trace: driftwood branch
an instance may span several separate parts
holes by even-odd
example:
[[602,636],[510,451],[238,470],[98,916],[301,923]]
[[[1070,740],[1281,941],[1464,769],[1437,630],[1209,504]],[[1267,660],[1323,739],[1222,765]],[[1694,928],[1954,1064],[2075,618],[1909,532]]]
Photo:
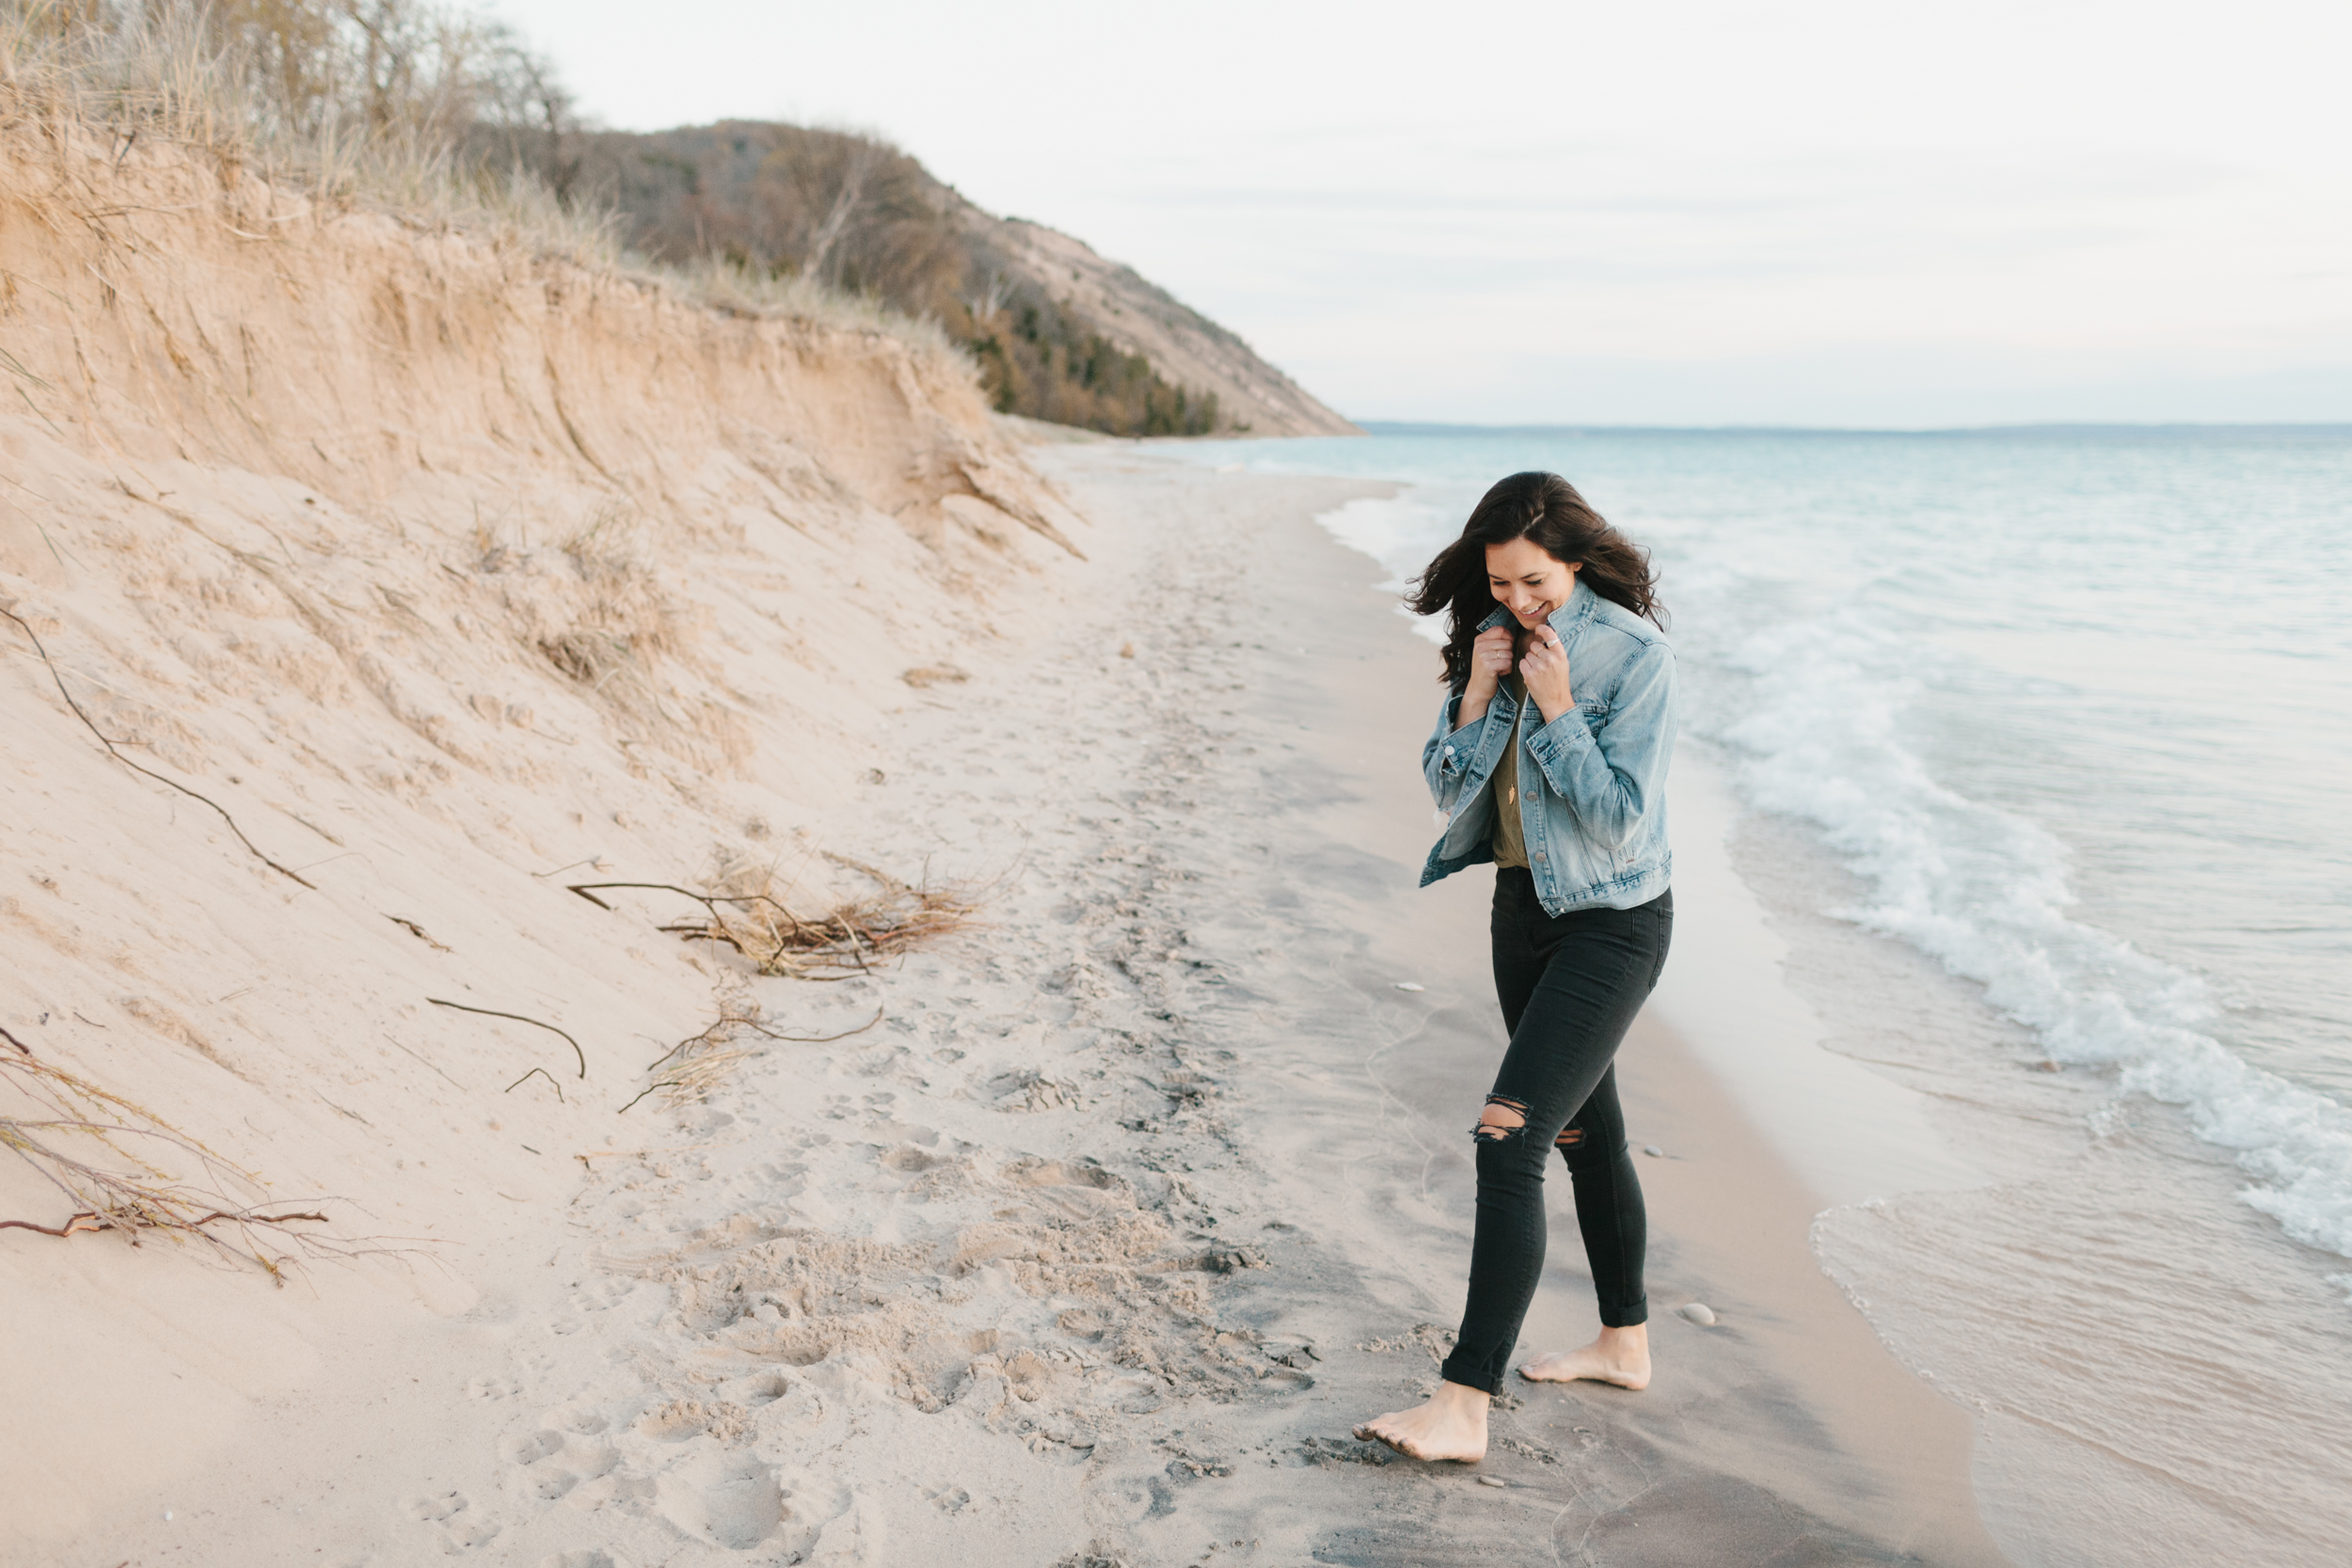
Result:
[[[56,1238],[126,1227],[119,1219],[91,1211],[84,1211],[70,1217],[62,1227],[48,1227],[31,1221],[14,1220],[0,1221],[0,1229],[20,1228]],[[241,1224],[279,1225],[297,1220],[330,1223],[322,1212],[307,1212],[278,1214],[217,1210],[179,1222],[182,1227],[191,1229],[220,1221]]]
[[216,812],[244,847],[265,865],[314,892],[315,885],[262,852],[246,834],[230,813],[209,798],[135,761],[122,752],[116,742],[104,735],[69,690],[55,662],[29,624],[12,611],[0,608],[0,614],[14,622],[31,641],[66,704],[110,755],[129,768],[197,800]]
[[775,1033],[752,1021],[741,1021],[743,1026],[774,1040],[790,1043],[829,1043],[865,1033],[879,1024],[884,1016],[884,1008],[878,1006],[876,1014],[865,1023],[847,1031],[820,1037],[808,1037]]
[[828,1043],[859,1035],[876,1026],[884,1017],[884,1008],[879,1006],[873,1018],[853,1029],[821,1037],[807,1037],[785,1034],[769,1029],[757,1021],[756,1005],[740,995],[723,995],[720,1017],[703,1031],[681,1041],[648,1065],[646,1071],[659,1070],[683,1055],[691,1056],[698,1048],[707,1049],[726,1045],[738,1030],[747,1030],[772,1040],[787,1043]]
[[[257,1244],[256,1231],[297,1236],[304,1251],[345,1252],[349,1249],[287,1229],[290,1221],[327,1222],[322,1212],[279,1212],[186,1184],[165,1169],[174,1154],[201,1167],[211,1180],[258,1190],[259,1180],[129,1100],[29,1053],[0,1056],[0,1081],[40,1109],[29,1117],[12,1107],[0,1112],[0,1149],[14,1155],[67,1201],[68,1217],[58,1226],[29,1219],[0,1219],[0,1228],[18,1228],[58,1239],[103,1230],[121,1231],[135,1247],[148,1234],[181,1240],[195,1236],[232,1256],[246,1256],[283,1285],[282,1262]],[[239,1233],[234,1243],[215,1228],[224,1225]]]
[[650,1085],[629,1101],[621,1107],[615,1114],[623,1114],[657,1089],[680,1086],[676,1080],[667,1080]]
[[584,1080],[587,1075],[587,1066],[584,1052],[577,1040],[563,1029],[525,1016],[434,998],[426,998],[431,1004],[456,1010],[526,1022],[559,1035],[572,1046],[579,1059],[579,1077]]
[[806,926],[783,904],[765,893],[741,895],[707,895],[673,884],[623,881],[567,884],[567,889],[603,909],[612,910],[611,905],[594,895],[592,890],[629,889],[671,892],[702,904],[716,917],[720,905],[749,907],[764,905],[771,909],[797,931]]
[[515,1088],[519,1086],[532,1075],[546,1077],[558,1094],[560,1103],[564,1101],[564,1095],[560,1084],[541,1067],[534,1067],[506,1087],[503,1093],[511,1094]]
[[450,947],[432,937],[419,923],[405,917],[387,915],[388,920],[403,928],[436,950],[443,952],[453,951]]

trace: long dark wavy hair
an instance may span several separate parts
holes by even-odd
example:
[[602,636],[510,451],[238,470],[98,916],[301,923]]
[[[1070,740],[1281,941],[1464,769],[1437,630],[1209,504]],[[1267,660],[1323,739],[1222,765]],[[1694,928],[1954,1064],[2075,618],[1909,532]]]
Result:
[[1664,611],[1656,595],[1657,578],[1648,554],[1606,522],[1567,481],[1553,472],[1529,471],[1511,475],[1493,485],[1473,509],[1458,539],[1444,548],[1415,580],[1406,605],[1418,615],[1450,612],[1442,680],[1457,688],[1467,683],[1471,647],[1481,624],[1497,605],[1488,583],[1485,548],[1525,537],[1561,562],[1581,567],[1577,576],[1597,594],[1664,627]]

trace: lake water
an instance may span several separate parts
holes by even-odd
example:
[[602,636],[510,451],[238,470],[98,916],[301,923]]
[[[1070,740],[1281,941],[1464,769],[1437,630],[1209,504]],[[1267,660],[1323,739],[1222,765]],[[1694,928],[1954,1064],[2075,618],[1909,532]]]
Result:
[[[2118,1128],[2144,1124],[2125,1202],[2098,1185],[2112,1173],[2063,1174],[2064,1141],[2038,1145],[2042,1187],[2074,1190],[2078,1221],[2120,1257],[2047,1262],[2042,1294],[2086,1285],[2091,1312],[2122,1314],[2102,1337],[2178,1360],[2244,1319],[2274,1338],[2279,1357],[2330,1354],[2325,1386],[2343,1379],[2352,1288],[2352,429],[1887,433],[1455,431],[1191,447],[1202,463],[1396,480],[1395,499],[1353,502],[1326,525],[1404,578],[1423,565],[1495,478],[1527,467],[1565,473],[1604,515],[1655,552],[1684,676],[1686,731],[1731,758],[1745,807],[1805,836],[1843,875],[1762,891],[1906,944],[1975,987],[2007,1031],[2091,1086],[2074,1135],[2084,1151],[2111,1150]],[[2244,1475],[2191,1441],[2083,1439],[2180,1503],[2177,1542],[2227,1545],[2230,1508],[2203,1496],[2259,1485],[2247,1476],[2304,1464],[2312,1439],[2352,1478],[2352,1419],[2322,1403],[2306,1412],[2243,1410]],[[1944,1354],[1959,1383],[2003,1381],[1992,1366],[2033,1320],[1988,1328],[1983,1288],[1954,1282],[1950,1302],[1913,1282],[1873,1322],[1923,1370]],[[2025,1275],[2015,1220],[2031,1203],[1986,1200],[1919,1224],[1920,1246]],[[1850,1291],[1905,1248],[1894,1216],[1831,1228],[1816,1242]],[[2021,1069],[2015,1050],[1984,1046],[1978,1060],[1938,1064],[1959,1093],[2049,1120],[2006,1086]],[[2072,1418],[2032,1402],[2129,1398],[2087,1376],[2031,1394],[1992,1388],[2027,1426]],[[2185,1324],[2175,1280],[2211,1274],[2221,1322]],[[2352,1529],[2272,1542],[2273,1560],[2326,1560]],[[2170,1420],[2155,1404],[2110,1412],[2120,1432]],[[2094,1542],[2031,1560],[2101,1560]]]

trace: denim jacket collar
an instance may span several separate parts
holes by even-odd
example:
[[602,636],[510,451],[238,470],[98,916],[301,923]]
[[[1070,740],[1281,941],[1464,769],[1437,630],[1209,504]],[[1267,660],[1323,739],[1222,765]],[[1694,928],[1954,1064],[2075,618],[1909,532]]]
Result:
[[[1599,602],[1598,595],[1583,581],[1580,571],[1573,585],[1570,597],[1547,617],[1547,623],[1559,638],[1564,647],[1571,641],[1574,631],[1592,617]],[[1517,623],[1507,608],[1499,604],[1477,628],[1482,632],[1502,625]]]

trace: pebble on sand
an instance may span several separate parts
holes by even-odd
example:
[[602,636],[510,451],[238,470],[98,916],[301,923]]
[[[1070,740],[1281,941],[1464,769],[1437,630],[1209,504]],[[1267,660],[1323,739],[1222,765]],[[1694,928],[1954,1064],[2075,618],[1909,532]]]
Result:
[[1479,1484],[1500,1488],[1506,1487],[1508,1483],[1499,1478],[1485,1476],[1477,1477]]
[[1717,1321],[1715,1312],[1704,1303],[1694,1301],[1687,1304],[1677,1309],[1679,1315],[1691,1322],[1701,1326],[1712,1326]]
[[1395,982],[1393,988],[1402,991],[1421,993],[1426,990],[1422,984],[1413,982]]
[[1644,1146],[1643,1151],[1645,1155],[1651,1157],[1664,1158],[1664,1151],[1661,1147],[1653,1144]]

